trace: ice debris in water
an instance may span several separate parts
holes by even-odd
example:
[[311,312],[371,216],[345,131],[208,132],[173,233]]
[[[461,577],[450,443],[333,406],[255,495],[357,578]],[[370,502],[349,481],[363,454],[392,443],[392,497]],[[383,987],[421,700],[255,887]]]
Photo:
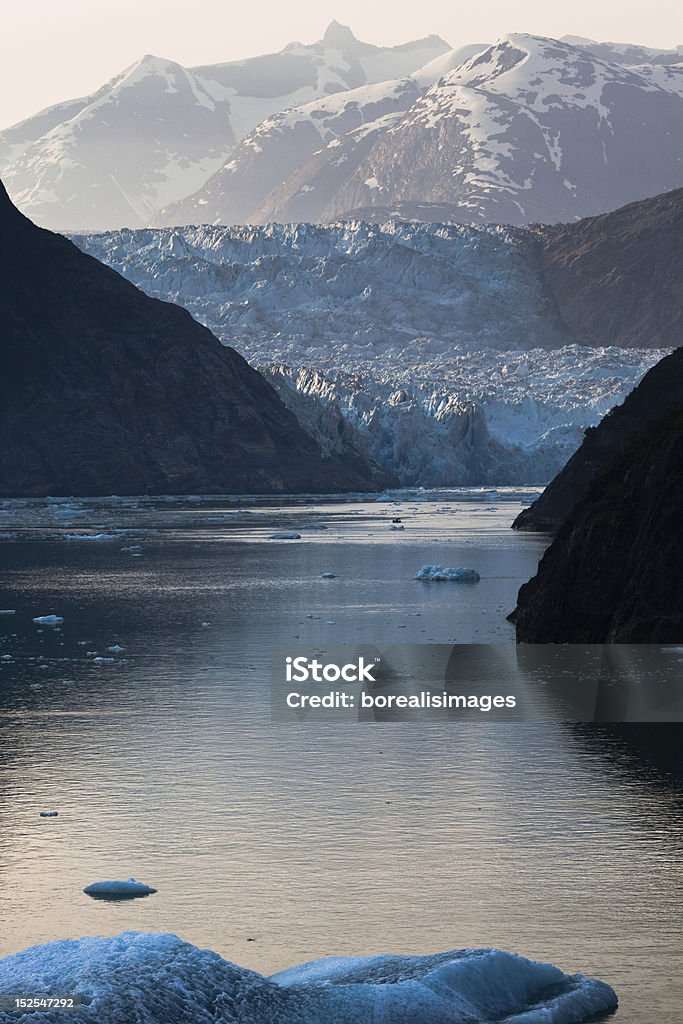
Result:
[[0,616],[8,616],[16,614],[16,610],[14,609],[0,609]]
[[275,540],[296,540],[301,539],[301,534],[294,532],[279,532],[270,535],[268,539]]
[[36,624],[54,627],[61,625],[64,621],[63,617],[53,614],[34,617],[32,620]]
[[156,889],[131,878],[125,881],[104,881],[94,883],[84,888],[83,893],[97,899],[130,899],[147,896],[156,893]]
[[[470,949],[425,956],[378,955],[365,958],[332,957],[307,963],[268,978],[229,962],[214,953],[194,947],[174,935],[130,932],[113,937],[55,941],[0,959],[0,997],[28,991],[34,996],[78,993],[83,1003],[68,1014],[72,1024],[119,1024],[130,1019],[131,993],[135,995],[135,1019],[141,1024],[301,1024],[365,1024],[371,1020],[394,1024],[463,1024],[508,1020],[533,1024],[578,1024],[617,1007],[617,996],[608,985],[580,974],[566,975],[555,966],[494,949]],[[41,1024],[64,1024],[64,1011],[45,1011],[40,1013]]]
[[455,567],[451,568],[434,565],[423,565],[414,576],[415,580],[432,581],[479,582],[480,576],[476,570],[468,567]]
[[332,572],[323,572],[320,576],[324,579],[332,579],[337,578],[337,574],[336,574]]

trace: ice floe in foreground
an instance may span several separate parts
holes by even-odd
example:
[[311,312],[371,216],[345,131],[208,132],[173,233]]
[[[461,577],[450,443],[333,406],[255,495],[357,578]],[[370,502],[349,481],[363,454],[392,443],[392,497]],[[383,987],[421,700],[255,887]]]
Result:
[[131,878],[125,881],[106,881],[94,883],[84,888],[83,893],[97,899],[107,899],[111,900],[132,899],[146,896],[156,893],[156,889]]
[[64,617],[53,614],[49,614],[47,615],[33,617],[32,621],[39,625],[54,627],[61,625],[64,621]]
[[[464,950],[421,957],[383,955],[364,958],[333,958],[314,961],[268,978],[224,960],[213,952],[201,950],[170,934],[127,932],[112,938],[60,940],[0,959],[0,998],[30,992],[32,996],[78,996],[80,1004],[68,1017],[75,1024],[121,1024],[134,1018],[139,1024],[371,1024],[491,1024],[577,1024],[616,1007],[618,998],[608,985],[581,975],[566,975],[556,967],[497,950]],[[48,1011],[30,1013],[31,1024],[63,1024],[64,1012]]]
[[476,570],[468,567],[455,567],[451,568],[447,567],[432,565],[423,565],[418,571],[414,578],[418,580],[433,581],[479,582],[480,576]]

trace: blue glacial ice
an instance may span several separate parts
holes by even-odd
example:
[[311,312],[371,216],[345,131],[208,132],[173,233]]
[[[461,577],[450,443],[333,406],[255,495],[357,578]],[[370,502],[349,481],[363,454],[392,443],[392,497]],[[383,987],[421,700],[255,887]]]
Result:
[[[566,975],[556,967],[495,949],[463,950],[421,957],[384,955],[361,958],[332,958],[314,961],[267,978],[224,960],[213,952],[197,948],[170,934],[127,932],[111,938],[60,940],[0,959],[0,997],[5,1006],[13,994],[79,997],[80,1005],[68,1016],[72,1024],[253,1024],[509,1024],[576,1024],[617,1007],[617,996],[607,984],[581,975]],[[34,1024],[64,1024],[64,1011],[44,1011],[13,1015],[11,1020]]]
[[465,582],[479,582],[480,576],[476,570],[468,567],[447,567],[432,565],[423,565],[418,571],[414,578],[418,580],[427,581],[435,581],[440,582],[444,581]]
[[147,896],[158,891],[146,884],[131,878],[124,881],[103,881],[94,883],[84,888],[83,893],[97,899],[130,899]]

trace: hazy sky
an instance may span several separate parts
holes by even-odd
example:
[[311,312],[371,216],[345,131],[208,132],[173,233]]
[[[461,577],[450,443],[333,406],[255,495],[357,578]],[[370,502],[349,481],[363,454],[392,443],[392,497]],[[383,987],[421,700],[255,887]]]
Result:
[[668,48],[683,43],[683,3],[654,0],[647,4],[612,0],[460,0],[220,0],[3,0],[2,45],[0,49],[0,126],[4,127],[52,103],[86,94],[147,52],[189,65],[230,60],[279,49],[294,39],[309,43],[319,38],[332,18],[350,26],[358,37],[372,43],[392,44],[433,33],[441,35],[452,45],[491,40],[510,30],[555,36],[574,34],[603,40],[630,41]]

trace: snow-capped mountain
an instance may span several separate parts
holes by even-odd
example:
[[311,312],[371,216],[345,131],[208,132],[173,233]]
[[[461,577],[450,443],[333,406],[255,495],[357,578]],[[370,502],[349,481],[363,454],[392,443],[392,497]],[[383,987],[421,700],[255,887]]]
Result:
[[555,301],[544,285],[538,239],[533,232],[515,229],[392,223],[380,226],[356,223],[326,227],[307,224],[256,228],[205,227],[114,232],[73,238],[83,248],[153,295],[181,303],[267,375],[285,402],[328,454],[353,447],[395,472],[406,485],[541,483],[553,476],[581,441],[583,430],[619,402],[661,353],[654,350],[580,346],[558,316]]
[[387,127],[346,183],[329,196],[321,219],[333,219],[356,207],[385,206],[400,202],[446,202],[458,205],[461,221],[506,223],[555,222],[599,213],[683,184],[683,107],[679,69],[641,69],[604,61],[584,49],[554,40],[528,35],[510,35],[445,75],[397,123]]
[[683,65],[677,52],[581,41],[576,44],[525,35],[510,35],[491,47],[480,44],[443,54],[406,79],[355,90],[281,113],[262,123],[235,148],[226,164],[191,198],[164,211],[163,224],[207,223],[330,222],[361,209],[365,217],[382,220],[388,209],[436,220],[429,210],[438,205],[453,222],[529,223],[570,220],[616,208],[627,202],[683,184]]
[[[160,222],[169,225],[195,223],[264,223],[276,211],[276,219],[293,222],[319,219],[321,204],[344,183],[369,151],[376,137],[398,121],[425,91],[446,73],[485,48],[485,44],[474,44],[447,51],[404,78],[367,84],[328,95],[309,103],[283,110],[264,120],[245,136],[221,169],[211,176],[198,192],[162,211]],[[319,164],[328,180],[320,187],[314,170]]]
[[22,210],[48,227],[75,230],[182,223],[330,222],[358,209],[380,222],[387,209],[418,217],[424,209],[448,210],[453,223],[515,223],[572,221],[683,185],[683,53],[567,37],[561,41],[523,34],[506,35],[494,45],[472,44],[452,50],[436,35],[397,47],[380,47],[358,41],[349,29],[333,21],[319,43],[292,43],[278,53],[187,70],[172,62],[147,56],[91,96],[54,106],[0,134],[0,165],[9,191]]
[[[372,138],[372,130],[377,122],[384,126],[395,122],[421,94],[421,89],[412,78],[366,86],[336,93],[304,105],[275,114],[254,128],[231,153],[228,162],[209,179],[197,193],[163,210],[159,221],[170,225],[192,223],[240,223],[263,220],[260,211],[270,194],[290,178],[311,157],[325,146],[340,147],[336,167],[348,159],[341,154],[350,150],[356,165],[365,151],[360,143],[363,138]],[[307,182],[301,192],[302,198],[316,190]],[[295,221],[311,219],[303,213],[299,216],[286,217]],[[349,147],[349,138],[356,144]]]
[[319,42],[311,45],[290,44],[282,52],[230,63],[186,69],[171,61],[148,55],[88,97],[53,106],[0,134],[0,169],[9,192],[22,211],[48,228],[89,230],[153,223],[162,208],[197,191],[224,163],[237,142],[262,121],[279,111],[371,83],[404,77],[448,51],[447,43],[435,36],[394,47],[379,47],[357,41],[349,29],[334,22]]
[[44,125],[53,125],[23,148],[3,172],[8,191],[22,211],[43,226],[59,229],[76,225],[95,229],[116,224],[140,224],[150,222],[161,205],[190,192],[222,163],[226,152],[234,142],[228,101],[213,97],[194,75],[173,62],[147,55],[86,99],[66,108],[66,117],[57,121],[65,109],[53,108],[29,122],[5,133],[16,151],[22,133],[26,140]]

